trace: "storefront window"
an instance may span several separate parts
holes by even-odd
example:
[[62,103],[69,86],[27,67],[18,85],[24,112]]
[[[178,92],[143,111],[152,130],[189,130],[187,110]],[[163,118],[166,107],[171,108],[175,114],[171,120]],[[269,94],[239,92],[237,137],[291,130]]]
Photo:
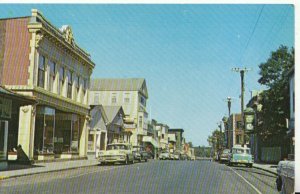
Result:
[[79,118],[77,115],[60,112],[56,114],[56,128],[54,136],[54,141],[55,145],[54,148],[55,153],[70,153],[70,152],[74,153],[78,153],[79,141]]
[[71,152],[78,152],[79,142],[79,119],[77,115],[73,115],[72,128],[72,137],[71,148]]
[[34,144],[35,150],[38,154],[47,153],[53,153],[54,147],[54,143],[53,136],[54,138],[55,120],[55,109],[49,107],[45,107],[39,106],[37,108],[36,122],[35,131],[35,142]]
[[6,121],[1,121],[0,119],[0,161],[3,160],[7,160],[7,144],[8,122]]

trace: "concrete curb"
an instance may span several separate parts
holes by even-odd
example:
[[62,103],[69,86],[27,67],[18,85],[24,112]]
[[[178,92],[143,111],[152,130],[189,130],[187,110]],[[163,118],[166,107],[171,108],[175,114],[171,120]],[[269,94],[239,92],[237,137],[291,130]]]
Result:
[[279,175],[275,172],[264,168],[258,167],[254,165],[253,164],[253,168],[259,169],[270,173],[275,175],[277,176]]
[[92,164],[94,165],[90,165],[80,166],[74,167],[62,169],[49,170],[45,171],[37,172],[33,172],[29,173],[31,172],[24,174],[15,175],[7,176],[0,176],[0,181],[2,180],[14,178],[19,177],[32,175],[46,173],[53,172],[64,171],[69,170],[82,168],[89,167],[97,166],[99,164]]

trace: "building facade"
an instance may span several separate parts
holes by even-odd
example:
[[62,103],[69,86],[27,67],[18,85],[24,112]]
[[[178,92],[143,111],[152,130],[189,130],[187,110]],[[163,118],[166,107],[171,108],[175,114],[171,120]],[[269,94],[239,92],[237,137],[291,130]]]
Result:
[[135,78],[129,79],[94,79],[91,81],[90,104],[92,105],[115,106],[122,106],[125,114],[124,123],[124,130],[127,132],[132,132],[130,139],[132,145],[143,145],[143,136],[147,136],[148,118],[148,114],[146,110],[148,95],[145,79]]
[[168,136],[169,126],[165,124],[159,123],[157,123],[156,128],[156,129],[158,133],[158,142],[159,146],[158,146],[160,150],[168,150],[169,152]]
[[168,130],[169,134],[175,134],[175,139],[176,141],[175,146],[176,148],[174,149],[181,151],[183,150],[183,136],[184,130],[179,128],[172,128]]
[[98,106],[92,106],[90,112],[91,118],[89,130],[88,141],[88,156],[96,157],[97,159],[98,155],[99,150],[106,150],[107,142],[107,129],[108,119],[102,106],[100,105],[96,105]]
[[90,55],[84,51],[76,44],[73,36],[72,29],[68,26],[63,26],[59,29],[54,26],[37,10],[33,9],[30,17],[0,19],[0,33],[2,34],[0,42],[2,48],[0,58],[2,85],[20,94],[36,97],[38,104],[34,105],[22,106],[19,117],[18,142],[30,160],[36,159],[41,160],[60,158],[86,157],[87,150],[87,146],[89,114],[88,97],[90,76],[95,66],[91,59]]
[[20,108],[21,106],[37,104],[34,98],[32,98],[17,94],[1,86],[0,87],[0,170],[6,169],[8,167],[7,162],[9,160],[23,160],[17,157],[17,149],[21,149],[18,146],[18,140],[16,134],[18,129],[19,121]]
[[227,140],[228,144],[228,148],[230,149],[235,145],[241,145],[244,141],[244,131],[242,127],[242,121],[241,114],[231,114],[227,122],[228,122],[228,131],[227,129],[228,135],[228,139]]

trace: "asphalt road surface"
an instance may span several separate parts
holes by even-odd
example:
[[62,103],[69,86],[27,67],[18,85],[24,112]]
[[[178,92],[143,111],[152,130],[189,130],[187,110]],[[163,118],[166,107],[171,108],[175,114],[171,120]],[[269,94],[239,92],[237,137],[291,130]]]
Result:
[[226,165],[208,161],[157,161],[153,160],[146,163],[140,163],[128,165],[120,165],[98,166],[88,167],[70,170],[19,177],[0,181],[0,193],[3,194],[11,193],[15,194],[20,193],[32,194],[37,193],[49,194],[55,193],[59,194],[70,193],[95,193],[99,194],[106,193],[112,194],[123,193],[156,193],[160,194],[167,193],[173,194],[196,193],[213,194],[217,193],[244,194],[251,193],[255,194],[266,193],[268,194],[277,193],[275,183],[276,176],[260,170],[252,168],[253,169],[240,166],[230,167]]

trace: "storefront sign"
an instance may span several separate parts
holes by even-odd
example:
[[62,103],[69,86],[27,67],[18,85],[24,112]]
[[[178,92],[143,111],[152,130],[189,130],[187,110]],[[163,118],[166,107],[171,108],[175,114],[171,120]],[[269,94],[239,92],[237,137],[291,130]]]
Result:
[[6,118],[10,119],[11,117],[12,105],[12,101],[11,99],[7,99],[2,97],[0,97],[0,117],[5,118]]

